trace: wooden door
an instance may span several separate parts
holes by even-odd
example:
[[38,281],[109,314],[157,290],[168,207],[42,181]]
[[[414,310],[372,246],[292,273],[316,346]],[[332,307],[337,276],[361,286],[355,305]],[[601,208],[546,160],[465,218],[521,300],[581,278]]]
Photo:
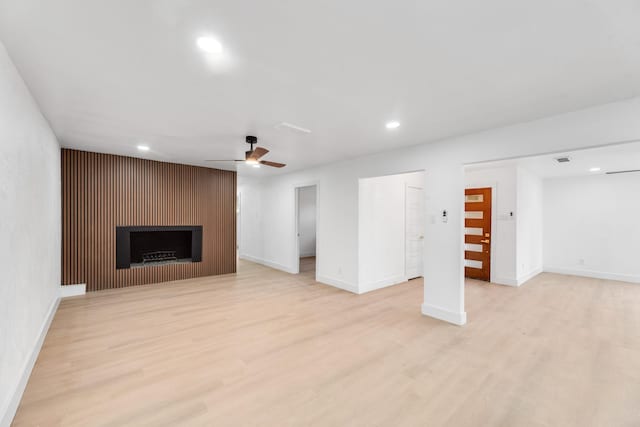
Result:
[[465,276],[469,278],[490,281],[491,247],[491,223],[492,189],[490,188],[465,189]]
[[424,196],[422,188],[407,186],[406,188],[405,215],[406,219],[405,230],[405,270],[407,279],[419,277],[423,276],[423,257],[424,235]]

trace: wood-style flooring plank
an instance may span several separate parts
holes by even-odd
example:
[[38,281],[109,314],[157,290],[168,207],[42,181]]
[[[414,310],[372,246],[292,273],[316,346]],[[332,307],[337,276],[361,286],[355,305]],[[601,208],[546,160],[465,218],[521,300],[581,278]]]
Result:
[[543,273],[518,289],[468,280],[466,298],[469,323],[461,328],[420,315],[424,287],[420,279],[359,296],[314,282],[313,259],[302,259],[301,275],[292,275],[242,261],[237,274],[102,291],[63,300],[54,319],[20,405],[14,425],[117,426],[124,425],[315,426],[640,426],[640,285]]

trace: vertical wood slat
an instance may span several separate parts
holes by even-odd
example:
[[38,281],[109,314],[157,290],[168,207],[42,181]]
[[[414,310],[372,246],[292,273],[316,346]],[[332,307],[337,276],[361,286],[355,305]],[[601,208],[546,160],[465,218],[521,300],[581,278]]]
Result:
[[[88,291],[162,282],[211,275],[232,273],[236,271],[236,172],[226,171],[119,156],[62,149],[62,225],[63,229],[62,254],[62,284],[86,283]],[[116,227],[138,225],[203,225],[202,263],[158,265],[144,268],[115,270],[115,243]]]

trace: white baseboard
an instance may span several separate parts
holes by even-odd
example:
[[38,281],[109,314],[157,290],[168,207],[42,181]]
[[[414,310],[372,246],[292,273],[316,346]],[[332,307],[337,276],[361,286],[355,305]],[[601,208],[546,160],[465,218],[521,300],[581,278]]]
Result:
[[73,285],[61,285],[60,290],[60,297],[63,298],[77,296],[86,294],[86,284],[77,284]]
[[285,265],[271,261],[245,254],[241,254],[238,256],[242,259],[264,265],[268,267],[286,272],[292,274],[296,274],[299,272],[294,269]]
[[332,278],[325,276],[317,276],[316,279],[317,282],[321,283],[341,289],[358,295],[358,287],[354,285],[350,284],[338,279]]
[[428,316],[454,324],[460,326],[466,324],[467,320],[466,316],[466,312],[454,312],[435,306],[429,304],[423,303],[422,306],[422,314]]
[[574,269],[548,266],[543,267],[544,272],[585,277],[626,282],[633,283],[640,283],[640,276],[634,275],[605,272],[589,270]]
[[520,286],[525,283],[539,274],[543,272],[543,268],[539,268],[519,277],[517,281],[517,286]]
[[369,292],[387,287],[406,282],[407,278],[403,275],[399,276],[392,277],[375,282],[366,284],[361,284],[359,287],[359,295],[364,293]]
[[55,298],[51,305],[42,325],[38,336],[29,356],[25,362],[19,381],[15,388],[4,413],[0,413],[0,427],[10,426],[20,403],[22,397],[30,376],[46,336],[59,304],[61,298]]
[[500,285],[516,287],[518,286],[518,281],[517,279],[501,277],[494,277],[491,281],[491,283]]

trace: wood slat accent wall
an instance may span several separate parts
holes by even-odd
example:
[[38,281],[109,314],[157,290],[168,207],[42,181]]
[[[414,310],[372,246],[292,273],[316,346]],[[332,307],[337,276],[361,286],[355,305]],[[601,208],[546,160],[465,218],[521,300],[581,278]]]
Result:
[[[234,273],[236,269],[236,172],[74,150],[62,149],[62,199],[63,237],[62,276],[63,284],[87,283],[87,291],[93,291],[219,274]],[[141,225],[203,225],[202,262],[196,263],[160,265],[138,268],[116,270],[116,226],[136,226]]]

